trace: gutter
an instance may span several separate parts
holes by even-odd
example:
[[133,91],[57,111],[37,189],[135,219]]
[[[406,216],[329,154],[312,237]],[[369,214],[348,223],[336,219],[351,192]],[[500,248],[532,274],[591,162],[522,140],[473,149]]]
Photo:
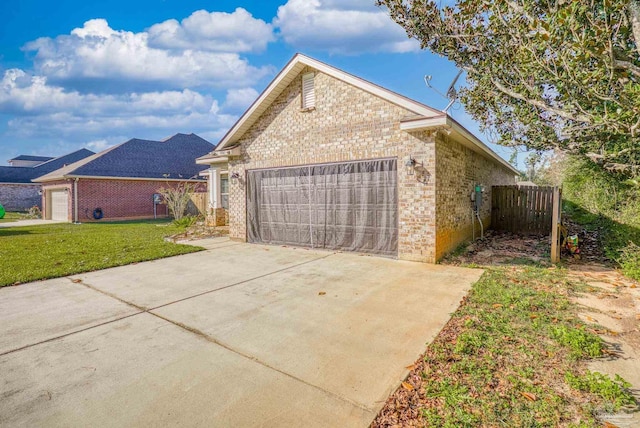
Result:
[[42,177],[32,181],[35,183],[46,183],[54,181],[60,181],[70,179],[77,179],[81,178],[85,179],[108,180],[138,181],[146,181],[169,182],[191,182],[198,183],[204,181],[200,179],[190,178],[151,178],[129,177],[103,176],[66,175],[42,179]]
[[74,185],[74,190],[73,188],[74,193],[73,198],[74,196],[74,223],[77,224],[78,222],[78,184],[79,178],[76,177],[73,183]]

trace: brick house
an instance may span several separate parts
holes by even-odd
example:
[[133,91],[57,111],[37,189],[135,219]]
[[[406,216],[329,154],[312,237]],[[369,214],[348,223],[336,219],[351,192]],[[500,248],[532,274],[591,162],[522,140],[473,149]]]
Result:
[[42,185],[43,218],[77,222],[150,218],[168,216],[166,205],[154,203],[154,196],[160,188],[174,186],[183,183],[196,183],[196,191],[206,191],[206,184],[199,174],[205,168],[195,163],[194,159],[212,150],[215,146],[195,134],[177,134],[163,141],[133,139],[108,149],[34,180]]
[[82,149],[59,157],[48,157],[25,155],[18,156],[8,161],[11,166],[0,166],[0,203],[9,211],[26,211],[35,205],[42,210],[41,199],[41,184],[31,181],[46,174],[94,154],[91,150]]
[[[306,56],[297,54],[222,139],[214,151],[198,159],[199,164],[207,165],[214,222],[224,216],[223,196],[228,197],[228,214],[231,238],[242,241],[368,252],[413,261],[434,262],[463,242],[471,239],[475,229],[489,226],[491,210],[491,185],[514,184],[518,171],[448,115]],[[227,190],[221,184],[224,177],[229,177]],[[471,194],[478,195],[477,212]]]

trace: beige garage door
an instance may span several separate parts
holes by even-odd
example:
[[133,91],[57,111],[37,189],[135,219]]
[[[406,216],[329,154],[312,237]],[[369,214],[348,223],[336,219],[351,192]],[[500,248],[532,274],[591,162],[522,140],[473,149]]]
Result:
[[54,220],[64,221],[68,221],[68,193],[63,190],[51,190],[51,219]]

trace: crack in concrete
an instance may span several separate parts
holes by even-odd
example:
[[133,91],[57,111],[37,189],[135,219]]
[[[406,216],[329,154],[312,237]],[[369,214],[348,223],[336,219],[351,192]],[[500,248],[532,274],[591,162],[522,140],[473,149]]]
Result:
[[336,399],[343,401],[365,411],[373,413],[375,411],[367,407],[346,397],[340,395],[327,390],[302,379],[282,370],[270,365],[256,357],[242,352],[220,341],[198,329],[194,328],[152,312],[147,312],[150,314],[200,337],[209,342],[219,346],[233,353],[258,364],[266,368],[277,372],[287,377],[302,383]]
[[210,290],[150,308],[147,308],[121,298],[114,294],[97,288],[88,283],[71,277],[67,277],[72,283],[81,285],[89,289],[114,299],[137,310],[138,312],[121,317],[82,329],[71,332],[1,353],[0,356],[3,356],[80,333],[99,327],[110,324],[145,313],[158,318],[225,349],[260,365],[306,385],[334,398],[345,402],[367,412],[374,412],[374,410],[362,404],[313,384],[262,361],[256,357],[242,352],[197,329],[157,314],[152,311],[208,294],[223,290],[276,274],[325,259],[337,253],[333,252],[326,255],[294,265],[241,281],[222,287]]
[[31,344],[26,345],[0,353],[0,357],[3,356],[57,340],[76,334],[92,329],[120,321],[135,316],[146,313],[157,316],[149,311],[161,308],[177,303],[236,286],[258,279],[282,272],[317,261],[327,258],[337,253],[333,253],[294,265],[241,281],[222,287],[210,290],[190,296],[165,304],[150,308],[146,308],[120,298],[113,294],[99,289],[81,280],[79,281],[70,276],[66,278],[73,283],[81,285],[89,289],[107,296],[136,309],[138,312],[104,322],[78,330],[76,330]]

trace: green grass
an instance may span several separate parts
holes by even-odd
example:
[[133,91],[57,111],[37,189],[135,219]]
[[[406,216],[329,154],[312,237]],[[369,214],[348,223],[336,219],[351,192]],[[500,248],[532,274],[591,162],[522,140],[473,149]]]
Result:
[[561,268],[549,268],[538,265],[521,264],[517,266],[489,267],[445,328],[425,352],[422,386],[425,396],[421,413],[424,423],[428,426],[456,427],[487,426],[576,426],[593,427],[600,426],[594,417],[594,409],[614,410],[633,401],[627,389],[628,385],[621,379],[612,380],[586,372],[581,360],[601,356],[605,345],[602,340],[577,318],[568,297],[581,289],[579,284],[571,282]]
[[178,233],[183,229],[165,221],[134,221],[128,222],[41,225],[28,227],[0,228],[0,287],[13,284],[63,276],[193,252],[202,250],[197,247],[175,244],[164,241],[164,237]]
[[608,403],[611,411],[615,411],[622,407],[635,405],[635,400],[629,389],[632,385],[618,375],[613,379],[606,375],[596,372],[587,371],[584,375],[575,375],[569,372],[565,374],[565,378],[568,384],[573,388],[577,390],[596,394]]
[[17,212],[6,212],[4,218],[0,219],[0,223],[13,222],[22,219],[22,214]]

